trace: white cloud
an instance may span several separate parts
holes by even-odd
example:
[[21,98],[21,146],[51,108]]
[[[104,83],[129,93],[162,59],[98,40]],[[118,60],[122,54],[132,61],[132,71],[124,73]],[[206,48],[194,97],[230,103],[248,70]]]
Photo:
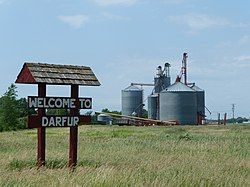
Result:
[[139,0],[94,0],[98,5],[102,6],[117,5],[122,5],[129,6],[134,4]]
[[80,28],[89,21],[89,17],[86,15],[62,15],[58,16],[59,20],[61,20],[61,21],[66,23],[70,26],[76,29]]
[[207,15],[205,14],[196,14],[192,13],[194,14],[187,14],[179,15],[169,16],[167,20],[171,22],[173,22],[177,24],[184,25],[182,26],[188,29],[184,30],[188,33],[193,34],[201,30],[212,28],[222,27],[237,28],[243,29],[245,28],[249,28],[250,26],[250,24],[248,23],[239,22],[237,23],[229,20],[225,18]]
[[241,39],[240,37],[240,40],[237,42],[241,45],[248,43],[250,41],[250,37],[248,35],[244,35],[244,37],[243,35]]
[[235,40],[230,39],[232,40],[221,41],[215,45],[215,47],[221,49],[230,48],[230,49],[234,48],[236,50],[240,48],[238,47],[247,47],[250,43],[250,36],[248,35],[245,35],[241,36],[239,39]]
[[194,33],[200,30],[216,27],[226,26],[230,24],[231,23],[227,20],[223,18],[211,16],[203,14],[187,14],[185,15],[169,16],[168,19],[169,21],[174,22],[179,24],[183,24],[183,28],[187,27],[187,32],[192,33]]
[[[240,55],[242,56],[238,56],[233,59],[236,60],[238,62],[246,61],[250,61],[250,55]],[[250,64],[249,63],[249,65],[250,65]]]
[[161,0],[161,2],[168,4],[180,4],[189,3],[194,1],[196,0]]
[[103,12],[101,15],[101,16],[103,19],[114,20],[129,20],[129,18],[127,17],[122,16],[114,14],[107,12]]
[[94,2],[101,6],[118,5],[122,5],[129,6],[133,5],[139,2],[142,3],[150,3],[152,2],[170,4],[177,5],[184,4],[188,4],[194,2],[199,1],[201,0],[89,0]]
[[249,28],[250,26],[250,24],[248,23],[238,22],[240,23],[231,23],[231,26],[235,28]]
[[[220,58],[220,62],[213,64],[215,69],[216,68],[218,69],[222,72],[229,72],[229,73],[238,72],[246,71],[248,69],[245,69],[250,67],[250,55],[237,55],[239,56],[232,54],[233,55],[226,54],[226,56]],[[224,74],[226,73],[222,73]]]
[[0,5],[4,4],[6,1],[7,0],[0,0]]
[[12,4],[11,0],[0,0],[0,6],[3,5],[11,5]]

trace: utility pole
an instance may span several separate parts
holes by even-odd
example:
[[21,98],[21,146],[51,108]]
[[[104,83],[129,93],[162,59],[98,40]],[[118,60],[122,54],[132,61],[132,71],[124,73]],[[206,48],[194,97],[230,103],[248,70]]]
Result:
[[234,117],[235,113],[235,105],[237,104],[232,104],[232,108],[233,120],[233,124],[235,124],[235,115]]

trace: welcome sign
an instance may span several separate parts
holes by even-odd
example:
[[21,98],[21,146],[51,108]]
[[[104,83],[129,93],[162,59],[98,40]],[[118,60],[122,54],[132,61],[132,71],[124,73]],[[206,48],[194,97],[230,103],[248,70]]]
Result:
[[55,109],[63,109],[61,108],[68,109],[91,109],[92,107],[92,98],[78,98],[76,99],[68,97],[42,97],[32,96],[28,96],[28,107],[31,108],[36,108]]
[[[92,107],[92,98],[81,98],[59,97],[44,97],[32,96],[28,96],[28,108],[47,109],[91,109]],[[88,122],[91,120],[90,116],[83,116],[77,115],[79,116],[41,116],[43,117],[35,116],[29,116],[28,121],[28,127],[30,128],[47,127],[68,127],[77,126],[81,123]]]
[[[35,63],[24,63],[22,70],[19,73],[15,82],[22,84],[38,84],[38,96],[28,96],[28,108],[32,108],[37,109],[37,115],[28,116],[28,128],[37,128],[37,167],[45,166],[46,128],[49,127],[69,127],[69,161],[68,166],[73,170],[77,164],[77,154],[78,132],[78,127],[81,123],[86,125],[91,123],[91,116],[80,115],[79,110],[82,109],[92,109],[92,98],[79,98],[79,86],[100,86],[100,83],[90,67],[84,66],[65,65],[57,64]],[[46,97],[46,85],[66,85],[70,86],[71,93],[70,97]],[[68,111],[66,116],[54,116],[46,115],[46,109],[65,109]]]

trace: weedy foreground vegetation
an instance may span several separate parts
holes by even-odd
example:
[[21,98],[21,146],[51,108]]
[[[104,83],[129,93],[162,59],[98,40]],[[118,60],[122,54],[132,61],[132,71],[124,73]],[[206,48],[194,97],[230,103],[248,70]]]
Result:
[[37,135],[35,130],[25,130],[13,132],[4,132],[0,133],[0,186],[228,186],[250,186],[250,125],[243,125],[241,126],[204,126],[162,127],[130,127],[108,126],[83,126],[79,128],[78,157],[78,166],[75,171],[71,173],[67,168],[68,156],[68,147],[69,129],[47,129],[46,160],[46,167],[37,171],[36,165]]

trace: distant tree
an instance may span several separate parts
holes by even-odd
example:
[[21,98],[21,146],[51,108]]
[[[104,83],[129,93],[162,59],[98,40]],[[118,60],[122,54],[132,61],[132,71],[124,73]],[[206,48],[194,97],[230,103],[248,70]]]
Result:
[[244,118],[240,117],[239,116],[236,120],[237,123],[243,123],[244,122]]
[[1,96],[0,103],[0,131],[2,131],[15,130],[19,128],[19,121],[18,119],[19,115],[17,105],[18,105],[17,98],[16,100],[17,95],[16,86],[13,84],[11,84],[11,85],[2,97]]
[[17,100],[18,116],[19,118],[26,117],[29,115],[34,114],[36,113],[35,109],[29,109],[28,107],[28,103],[26,98],[21,98]]
[[123,113],[120,111],[111,111],[111,113],[121,115]]
[[239,117],[235,119],[232,118],[228,119],[227,118],[227,123],[235,123],[233,122],[241,123],[249,121],[246,117]]
[[106,108],[101,110],[103,111],[101,112],[107,113],[111,113],[121,115],[122,113],[118,111],[110,111],[110,110]]
[[103,111],[102,112],[106,113],[110,113],[109,109],[105,108],[101,110]]
[[28,99],[24,98],[17,99],[17,87],[13,84],[10,85],[10,86],[2,97],[0,97],[0,131],[4,131],[22,129],[26,128],[27,120],[27,116],[36,113],[34,109],[28,109],[28,105],[27,100]]
[[248,122],[249,120],[249,118],[248,120],[245,116],[243,119],[243,122]]
[[236,120],[237,123],[243,123],[243,118],[242,117],[238,117]]
[[148,111],[145,109],[143,109],[142,112],[142,117],[144,118],[148,118]]

